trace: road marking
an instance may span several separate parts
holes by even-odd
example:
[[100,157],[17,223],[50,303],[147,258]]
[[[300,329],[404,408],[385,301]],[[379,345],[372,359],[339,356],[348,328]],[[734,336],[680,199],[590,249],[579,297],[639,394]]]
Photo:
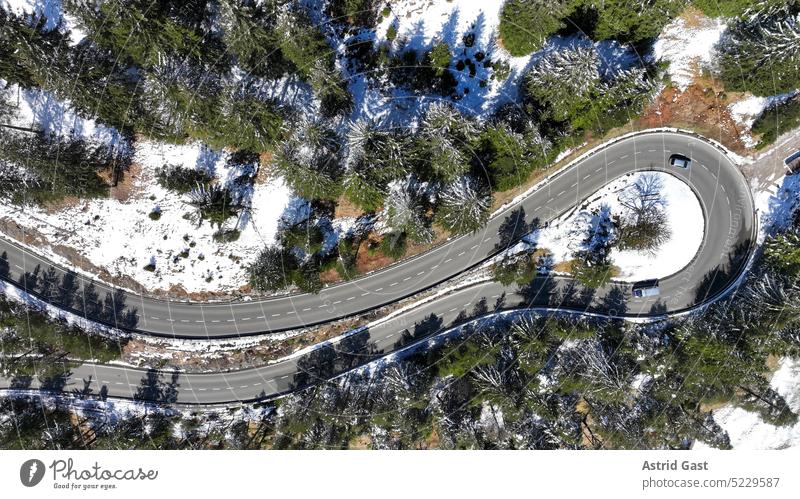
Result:
[[478,247],[477,243],[476,245],[471,246],[470,249],[471,250],[472,250]]
[[352,296],[348,298],[345,300],[348,301],[355,299],[355,296]]
[[333,303],[334,305],[337,304],[341,303],[343,301],[340,300],[335,301]]
[[388,339],[394,336],[394,333],[388,335],[384,338]]
[[221,321],[219,320],[213,320],[210,322],[214,323],[218,323]]
[[629,156],[627,153],[626,155],[620,156],[620,159],[624,160],[625,159],[629,157]]
[[362,297],[365,296],[369,295],[371,293],[367,292],[365,292],[361,294]]
[[456,256],[460,256],[459,257],[465,254],[465,252],[462,252],[460,253]]
[[452,261],[452,258],[448,258],[448,259],[444,261],[444,263],[448,263],[448,262]]
[[403,282],[407,281],[411,279],[410,275],[409,277],[404,278],[403,281]]
[[286,375],[284,376],[283,376],[279,379],[285,379],[290,377],[290,375]]
[[584,178],[583,176],[583,180],[586,180],[591,177],[591,174],[587,174]]
[[390,284],[390,287],[392,287],[398,284],[398,282],[393,282],[395,283]]
[[305,308],[301,311],[309,311],[312,309],[310,308]]
[[382,288],[378,288],[374,291],[378,292],[382,291],[384,288],[380,287]]
[[270,315],[273,317],[277,317],[281,315],[280,313],[278,313]]
[[457,310],[458,308],[456,307],[451,309],[450,308],[449,312],[452,312]]
[[243,318],[240,320],[244,321],[248,321],[252,319],[248,317],[247,318]]
[[181,323],[187,323],[190,321],[188,320],[180,320]]
[[425,272],[426,271],[419,271],[421,272],[417,273],[417,276],[423,275]]
[[151,319],[157,320],[161,320],[159,318],[155,316],[151,316]]
[[561,191],[557,196],[559,197],[565,193],[567,191],[565,190]]

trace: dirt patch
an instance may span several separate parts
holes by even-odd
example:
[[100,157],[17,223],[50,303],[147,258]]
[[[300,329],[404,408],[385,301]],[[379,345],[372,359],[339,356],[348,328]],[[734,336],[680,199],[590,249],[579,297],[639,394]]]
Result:
[[348,442],[348,449],[355,450],[367,450],[371,449],[372,440],[370,436],[366,434],[362,434],[352,439]]
[[342,195],[336,201],[336,206],[334,214],[334,218],[358,218],[366,213],[358,206],[350,201],[346,196]]
[[112,198],[122,203],[129,201],[131,198],[140,194],[142,183],[140,181],[143,169],[138,163],[132,163],[127,169],[123,171],[122,176],[117,185],[110,188],[109,195]]
[[745,155],[748,151],[740,136],[742,131],[731,115],[728,106],[737,94],[726,94],[719,83],[708,77],[699,77],[683,92],[674,87],[668,87],[659,95],[654,103],[646,109],[641,117],[636,122],[639,128],[668,127],[678,127],[692,130],[718,141],[735,152]]
[[257,172],[255,180],[255,184],[259,185],[267,183],[271,177],[271,170],[270,166],[272,162],[273,152],[271,151],[264,151],[259,154],[260,165]]

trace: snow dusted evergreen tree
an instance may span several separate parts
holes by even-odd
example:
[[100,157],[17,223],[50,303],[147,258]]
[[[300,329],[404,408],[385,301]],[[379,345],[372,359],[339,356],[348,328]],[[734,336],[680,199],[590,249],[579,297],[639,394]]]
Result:
[[728,28],[717,46],[718,54],[718,71],[728,90],[735,91],[749,91],[757,95],[772,95],[791,91],[798,88],[800,80],[800,5],[795,4],[766,10],[756,15],[737,21]]
[[765,248],[764,255],[767,262],[783,274],[791,276],[800,276],[800,235],[795,228],[783,234],[771,237],[765,242]]
[[292,274],[298,267],[296,259],[289,250],[278,247],[266,247],[259,254],[254,262],[248,267],[249,283],[256,291],[275,291],[287,288],[292,282]]
[[304,120],[294,127],[294,133],[281,146],[276,152],[273,161],[274,171],[283,177],[292,188],[301,196],[308,199],[337,199],[341,190],[341,178],[343,173],[340,140],[334,131],[323,122]]
[[480,182],[475,177],[464,175],[447,185],[439,195],[439,203],[436,213],[436,221],[439,225],[452,232],[460,234],[476,231],[484,226],[489,217],[489,213],[491,205],[491,196],[487,187]]
[[525,80],[525,86],[528,96],[534,100],[542,117],[560,121],[567,121],[575,115],[577,110],[586,106],[596,85],[600,83],[600,58],[592,45],[582,44],[554,51],[541,58],[528,73]]
[[641,111],[646,103],[651,100],[658,87],[656,83],[645,68],[636,67],[623,70],[614,74],[607,80],[595,87],[590,101],[584,111],[575,115],[571,122],[572,126],[577,129],[587,129],[594,130],[598,133],[604,133],[613,128],[627,123]]
[[571,271],[574,277],[587,287],[596,288],[603,286],[612,277],[611,272],[610,251],[615,235],[615,229],[611,214],[610,206],[603,204],[596,213],[593,213],[590,219],[585,239],[581,248],[575,252]]
[[404,180],[393,184],[386,198],[384,213],[387,225],[394,230],[407,234],[413,241],[425,243],[430,242],[433,238],[433,232],[430,227],[426,212],[428,207],[427,192],[427,185],[419,182],[412,176]]
[[449,103],[438,101],[429,106],[422,121],[420,133],[426,152],[426,160],[430,161],[433,177],[448,183],[469,170],[469,159],[463,150],[464,146],[477,135],[478,129],[473,120],[462,115]]
[[218,20],[225,44],[228,50],[235,58],[235,63],[245,70],[257,76],[263,77],[278,78],[289,68],[289,64],[283,57],[280,47],[280,38],[276,30],[278,17],[276,1],[255,2],[251,0],[220,0],[219,5],[219,15]]
[[367,121],[351,122],[348,138],[349,153],[345,176],[345,193],[351,201],[370,212],[380,207],[386,194],[389,182],[403,177],[410,169],[412,159],[409,139],[406,134],[382,129],[375,123]]

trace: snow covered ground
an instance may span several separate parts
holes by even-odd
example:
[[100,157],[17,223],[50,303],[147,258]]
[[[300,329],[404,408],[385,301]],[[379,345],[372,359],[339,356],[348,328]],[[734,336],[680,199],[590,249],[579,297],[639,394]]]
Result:
[[699,16],[691,23],[684,17],[678,17],[664,28],[654,45],[654,55],[656,59],[670,62],[668,71],[672,81],[679,89],[684,90],[691,84],[701,67],[710,62],[713,55],[713,47],[719,40],[726,27],[722,20]]
[[67,14],[62,12],[60,0],[0,0],[0,8],[16,15],[30,15],[37,19],[43,16],[48,20],[45,26],[47,30],[56,28],[60,22],[63,29],[70,32],[71,43],[74,45],[80,42],[87,35],[77,27],[74,18]]
[[[398,0],[389,3],[390,14],[381,19],[376,29],[375,43],[384,43],[390,26],[397,28],[397,35],[392,45],[394,52],[411,49],[421,52],[429,50],[438,42],[447,42],[454,57],[451,68],[458,84],[457,93],[461,98],[454,104],[464,113],[485,117],[504,103],[516,101],[519,83],[524,72],[543,55],[560,47],[581,43],[591,44],[584,38],[576,36],[551,38],[542,50],[524,57],[512,57],[496,43],[502,2],[480,2],[473,0]],[[427,101],[443,98],[436,96],[415,96],[403,89],[395,89],[388,94],[380,89],[370,87],[364,74],[348,74],[351,91],[354,95],[355,104],[352,119],[368,118],[406,125],[419,116]],[[603,72],[610,72],[631,67],[640,62],[637,54],[631,49],[612,41],[593,43],[600,56]],[[498,71],[476,64],[476,74],[471,78],[468,70],[458,71],[452,68],[456,61],[468,58],[475,60],[480,51],[490,62],[508,64],[508,78],[497,78]],[[474,34],[474,44],[470,47],[465,46],[464,35]],[[344,49],[344,44],[339,44],[340,51]]]
[[688,185],[672,175],[658,172],[637,172],[622,177],[612,182],[592,196],[578,211],[568,213],[553,222],[546,228],[538,230],[527,238],[539,248],[544,248],[552,252],[554,262],[564,262],[573,258],[573,254],[579,247],[590,222],[592,212],[604,205],[610,206],[612,215],[625,213],[627,209],[620,200],[625,192],[645,175],[653,175],[663,182],[662,194],[670,237],[652,253],[612,248],[610,256],[613,264],[621,270],[616,280],[631,282],[665,277],[679,271],[689,264],[701,245],[704,232],[704,217],[697,197]]
[[[142,141],[135,145],[134,163],[142,169],[133,183],[131,196],[123,202],[112,198],[80,201],[54,212],[35,207],[6,207],[16,222],[45,236],[51,246],[62,245],[73,248],[94,265],[105,268],[113,275],[130,277],[151,290],[181,287],[188,292],[229,291],[237,289],[247,281],[244,268],[265,245],[274,244],[281,217],[291,220],[308,205],[305,201],[292,195],[291,191],[280,178],[272,179],[242,194],[251,209],[242,216],[236,228],[241,232],[238,240],[222,245],[212,238],[217,229],[206,222],[193,221],[191,215],[196,209],[187,204],[187,197],[161,187],[155,180],[156,170],[166,164],[207,171],[215,176],[220,185],[230,185],[235,178],[247,172],[228,164],[229,153],[212,150],[200,144],[171,145]],[[64,258],[50,250],[43,251],[55,261],[65,263]],[[154,221],[150,216],[154,212],[160,212],[160,218]],[[149,264],[155,264],[154,272],[144,269]]]
[[[751,449],[783,449],[800,447],[800,421],[792,426],[777,427],[764,422],[758,414],[737,407],[727,406],[714,412],[714,418],[729,434],[732,447],[739,450]],[[792,410],[796,413],[800,413],[800,359],[783,358],[780,363],[780,367],[774,374],[770,384],[773,389],[783,396]],[[694,444],[694,449],[708,449],[708,445],[699,441]]]
[[792,92],[766,97],[753,96],[751,95],[730,105],[729,108],[731,115],[738,124],[742,126],[743,130],[741,134],[742,139],[747,147],[754,147],[757,143],[750,134],[750,130],[755,120],[769,107],[783,103],[795,96],[797,92]]

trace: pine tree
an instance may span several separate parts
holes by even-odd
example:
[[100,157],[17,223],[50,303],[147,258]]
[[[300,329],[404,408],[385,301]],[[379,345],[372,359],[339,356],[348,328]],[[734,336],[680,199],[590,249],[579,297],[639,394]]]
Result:
[[273,158],[273,166],[275,173],[281,175],[294,190],[301,196],[308,199],[336,199],[341,192],[343,170],[340,139],[332,129],[322,122],[305,120],[292,127],[294,132],[277,150]]
[[450,182],[460,175],[465,173],[470,169],[469,159],[464,151],[465,146],[477,136],[477,127],[473,120],[463,116],[448,103],[437,101],[430,105],[427,110],[421,124],[420,136],[425,150],[425,158],[429,160],[434,179]]
[[248,269],[249,283],[255,290],[263,292],[282,290],[290,286],[292,282],[292,275],[299,266],[294,256],[286,249],[278,247],[265,247],[258,255],[253,263],[249,265]]
[[525,87],[527,96],[535,102],[536,108],[541,114],[543,119],[550,119],[561,122],[568,121],[577,115],[590,104],[593,90],[600,82],[599,66],[600,62],[597,52],[591,45],[579,45],[551,52],[540,59],[531,69],[525,77]]
[[427,213],[426,186],[416,181],[413,176],[402,181],[396,182],[391,188],[386,199],[384,214],[387,225],[395,231],[407,234],[412,241],[428,243],[433,239],[433,232],[430,228]]
[[596,14],[596,20],[589,36],[596,40],[614,39],[622,42],[636,43],[655,38],[662,31],[663,27],[675,17],[686,7],[688,0],[587,0],[583,5]]
[[439,195],[439,202],[435,217],[438,224],[451,232],[459,234],[477,231],[484,226],[489,217],[489,213],[491,206],[491,197],[487,188],[471,175],[464,175],[445,187]]
[[757,95],[765,96],[797,90],[800,79],[800,5],[765,10],[754,16],[734,22],[726,31],[717,46],[718,55],[717,64],[720,77],[729,91],[749,91]]
[[568,16],[579,2],[572,0],[507,0],[503,5],[500,15],[499,33],[504,47],[514,56],[524,56],[542,48],[547,38],[565,26],[563,19]]
[[381,129],[376,123],[366,121],[351,122],[347,139],[349,151],[345,176],[345,192],[349,199],[366,210],[373,211],[380,207],[387,192],[388,185],[391,181],[403,178],[411,168],[416,160],[410,138],[407,133]]

